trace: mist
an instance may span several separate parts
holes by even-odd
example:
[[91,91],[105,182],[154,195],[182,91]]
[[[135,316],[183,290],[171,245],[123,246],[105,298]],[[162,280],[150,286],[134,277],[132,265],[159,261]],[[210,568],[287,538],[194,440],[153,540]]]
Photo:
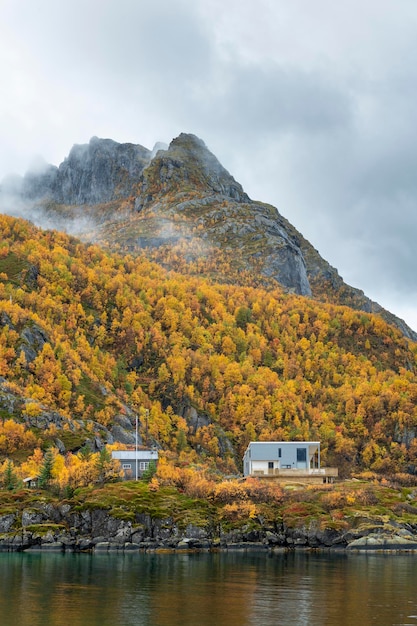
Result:
[[41,163],[39,160],[38,167],[32,170],[24,177],[17,175],[8,175],[2,182],[0,186],[0,213],[14,217],[24,219],[30,222],[43,230],[53,230],[62,231],[73,236],[80,237],[86,233],[93,232],[97,227],[97,222],[92,217],[85,214],[85,211],[74,209],[76,214],[72,216],[64,215],[60,215],[56,212],[49,209],[42,205],[42,199],[35,201],[25,197],[24,192],[25,188],[25,184],[29,178],[44,174],[46,170],[45,166],[39,167]]

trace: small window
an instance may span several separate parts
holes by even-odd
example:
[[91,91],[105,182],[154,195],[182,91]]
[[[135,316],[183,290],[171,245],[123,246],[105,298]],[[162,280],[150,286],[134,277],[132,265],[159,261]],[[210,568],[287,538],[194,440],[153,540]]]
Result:
[[278,450],[278,458],[281,458],[282,456],[282,451],[280,447]]
[[268,464],[268,469],[273,469],[274,467],[274,463],[273,461],[269,461]]
[[127,469],[131,469],[131,464],[125,463],[122,466],[122,467],[125,471]]
[[149,466],[149,462],[147,461],[142,461],[141,463],[140,461],[139,468],[142,472],[143,471],[147,470]]

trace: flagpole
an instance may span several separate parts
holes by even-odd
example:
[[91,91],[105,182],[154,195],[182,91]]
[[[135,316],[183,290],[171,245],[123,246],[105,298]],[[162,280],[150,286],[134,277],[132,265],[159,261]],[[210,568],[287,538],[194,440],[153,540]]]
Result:
[[136,436],[135,438],[136,442],[135,451],[136,449],[135,456],[135,476],[136,482],[138,479],[138,417],[136,414]]

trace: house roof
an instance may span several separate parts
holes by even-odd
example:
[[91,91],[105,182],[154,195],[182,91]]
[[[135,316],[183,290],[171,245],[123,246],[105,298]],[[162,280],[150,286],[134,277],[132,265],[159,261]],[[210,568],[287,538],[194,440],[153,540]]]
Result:
[[119,460],[158,460],[158,450],[118,450],[116,451],[112,451],[112,458]]
[[292,445],[297,444],[304,445],[302,444],[315,445],[320,445],[320,441],[277,441],[261,442],[257,441],[255,442],[253,441],[249,443],[248,447],[254,445],[258,446],[271,445],[269,444],[278,445]]
[[269,460],[277,457],[277,452],[278,448],[291,447],[299,446],[300,447],[313,447],[316,449],[320,449],[320,442],[316,441],[272,441],[270,442],[250,442],[245,452],[245,457],[249,450],[250,450],[252,460]]

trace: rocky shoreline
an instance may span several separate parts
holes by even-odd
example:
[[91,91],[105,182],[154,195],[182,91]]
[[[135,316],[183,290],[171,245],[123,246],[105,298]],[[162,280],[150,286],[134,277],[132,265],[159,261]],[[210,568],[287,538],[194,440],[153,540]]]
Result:
[[316,519],[305,526],[290,528],[281,523],[269,528],[250,528],[249,524],[240,528],[228,529],[221,526],[214,528],[202,528],[191,525],[181,528],[170,518],[153,518],[147,514],[136,514],[134,522],[121,519],[112,515],[108,510],[98,509],[76,511],[68,504],[55,505],[45,504],[17,512],[0,515],[0,551],[12,552],[55,551],[73,553],[80,552],[103,553],[110,552],[114,553],[145,552],[255,550],[269,552],[291,550],[402,551],[417,551],[417,527],[411,524],[367,519],[365,523],[355,528],[343,529],[322,528]]

